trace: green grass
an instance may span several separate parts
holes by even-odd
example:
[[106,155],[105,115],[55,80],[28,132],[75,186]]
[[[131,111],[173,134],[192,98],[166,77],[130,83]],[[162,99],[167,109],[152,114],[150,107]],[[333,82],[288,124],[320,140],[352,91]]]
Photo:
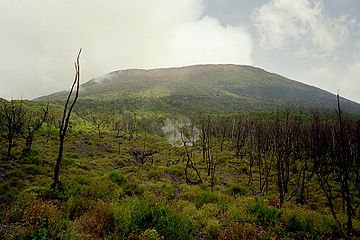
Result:
[[[185,239],[320,239],[343,236],[342,230],[332,218],[326,205],[326,201],[315,181],[309,183],[309,204],[299,207],[294,200],[287,201],[281,209],[277,207],[276,177],[272,171],[270,179],[269,193],[262,196],[257,194],[258,172],[254,166],[254,185],[248,185],[248,177],[245,172],[249,159],[245,158],[236,167],[228,162],[235,161],[230,143],[226,143],[223,151],[217,150],[219,161],[216,174],[216,184],[211,192],[210,179],[205,170],[206,163],[202,161],[201,149],[200,145],[188,149],[194,152],[192,160],[199,170],[203,183],[196,185],[186,184],[185,171],[184,151],[171,146],[163,136],[152,133],[147,134],[146,149],[161,149],[154,157],[153,163],[147,162],[143,166],[135,161],[129,151],[134,148],[141,149],[143,145],[144,134],[139,131],[132,138],[125,132],[122,141],[120,155],[118,151],[118,140],[114,137],[117,132],[109,128],[104,131],[103,138],[99,139],[96,132],[83,126],[82,120],[74,123],[72,131],[67,137],[63,164],[60,175],[65,191],[53,191],[50,187],[54,165],[57,154],[57,139],[37,136],[33,151],[24,155],[22,148],[23,144],[19,138],[14,153],[16,157],[10,161],[0,161],[0,169],[6,173],[4,178],[0,183],[0,236],[5,239]],[[360,219],[354,218],[354,233],[358,235],[360,227]],[[343,225],[346,221],[346,214],[339,212],[339,219]],[[290,189],[294,188],[297,178],[290,181]],[[0,146],[4,146],[4,138]]]

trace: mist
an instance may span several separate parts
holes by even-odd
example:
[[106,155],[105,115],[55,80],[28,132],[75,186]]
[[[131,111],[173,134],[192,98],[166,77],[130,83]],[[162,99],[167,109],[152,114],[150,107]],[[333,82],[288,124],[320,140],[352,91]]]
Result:
[[54,1],[32,1],[4,2],[0,3],[0,33],[2,37],[0,41],[0,51],[4,57],[0,61],[1,83],[0,96],[8,98],[34,98],[57,91],[67,90],[73,78],[73,62],[77,51],[82,46],[83,52],[81,59],[81,79],[83,83],[91,79],[115,70],[131,68],[150,68],[179,66],[203,63],[227,63],[252,64],[252,38],[241,25],[236,26],[222,25],[219,20],[204,13],[204,2],[199,0],[175,0],[168,4],[161,0],[136,0],[134,1],[108,1],[106,5],[101,1],[66,1],[61,3]]

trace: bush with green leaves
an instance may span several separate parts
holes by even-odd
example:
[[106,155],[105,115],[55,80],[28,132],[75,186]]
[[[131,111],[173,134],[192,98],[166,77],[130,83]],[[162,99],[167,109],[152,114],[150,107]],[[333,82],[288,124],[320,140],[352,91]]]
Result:
[[195,197],[194,201],[195,205],[197,208],[201,208],[204,204],[209,203],[217,203],[219,202],[219,198],[215,193],[208,191],[202,191]]
[[38,228],[33,231],[30,237],[30,239],[35,240],[46,240],[47,238],[47,231],[45,227],[42,226]]
[[113,203],[112,207],[113,211],[111,229],[112,234],[124,237],[128,237],[132,233],[137,233],[144,230],[153,228],[162,236],[166,239],[187,239],[190,237],[192,230],[192,224],[190,220],[183,216],[176,214],[170,207],[161,205],[156,205],[145,200],[145,199],[137,197],[129,197],[118,203]]
[[303,219],[302,219],[296,215],[290,215],[287,222],[287,227],[288,231],[293,232],[306,232],[311,231],[312,225],[313,224],[311,219],[306,217]]
[[248,188],[245,186],[237,184],[233,184],[235,185],[230,186],[228,190],[227,191],[229,195],[234,196],[238,195],[242,196],[247,194],[248,192]]
[[112,171],[109,176],[112,182],[116,183],[121,186],[122,185],[126,184],[128,181],[126,177],[121,174],[121,172],[117,171]]
[[273,226],[278,222],[281,220],[282,214],[281,210],[271,206],[265,206],[265,204],[261,203],[257,200],[255,203],[250,206],[250,212],[254,215],[255,215],[257,219],[257,223],[265,227]]
[[210,239],[217,239],[217,237],[220,231],[221,225],[220,223],[217,219],[213,218],[209,218],[211,219],[207,220],[206,227],[206,231]]

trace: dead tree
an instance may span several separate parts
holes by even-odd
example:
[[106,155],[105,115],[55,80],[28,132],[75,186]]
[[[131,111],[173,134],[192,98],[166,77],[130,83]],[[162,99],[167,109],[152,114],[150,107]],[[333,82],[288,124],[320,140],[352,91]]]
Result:
[[268,188],[269,178],[272,167],[272,158],[268,159],[267,155],[271,148],[271,141],[270,136],[273,136],[270,133],[270,128],[267,123],[257,122],[255,126],[254,135],[254,142],[253,146],[256,157],[256,162],[258,167],[259,177],[259,194],[261,195],[267,192]]
[[224,146],[225,141],[226,141],[228,129],[229,128],[228,123],[229,122],[230,118],[226,118],[224,119],[219,123],[221,126],[221,138],[220,147],[220,151],[223,152]]
[[[353,197],[357,196],[357,200],[354,200],[354,209],[353,207],[354,212],[359,211],[357,210],[360,206],[360,119],[358,119],[356,123],[354,125],[354,138],[352,155],[353,159],[353,170],[352,168],[353,174],[353,183],[354,187],[353,192],[354,190]],[[356,216],[359,217],[359,215]]]
[[240,156],[240,159],[242,162],[245,155],[245,149],[246,143],[249,133],[249,127],[250,127],[247,119],[241,118],[240,117],[237,128],[235,131],[236,137],[234,144],[235,152],[234,158],[235,156],[238,160]]
[[290,179],[290,160],[292,152],[292,146],[293,138],[292,134],[293,128],[293,124],[291,120],[290,119],[290,109],[286,108],[285,112],[286,116],[286,120],[284,128],[284,139],[283,143],[284,147],[284,165],[282,174],[284,189],[284,193],[288,193],[288,187]]
[[327,200],[330,211],[334,219],[340,227],[340,222],[337,217],[335,209],[334,196],[335,188],[331,183],[336,181],[333,179],[335,178],[336,164],[333,158],[329,156],[329,152],[331,152],[332,144],[331,140],[333,135],[333,130],[330,124],[326,122],[322,123],[318,115],[315,115],[312,121],[311,140],[311,156],[313,163],[313,170],[317,177],[317,181]]
[[[291,201],[292,197],[296,196],[296,203],[301,205],[305,205],[307,203],[308,189],[307,185],[309,181],[309,164],[308,160],[312,158],[309,153],[309,149],[311,149],[311,133],[309,130],[309,126],[305,125],[295,124],[294,129],[294,133],[293,152],[294,160],[292,166],[292,171],[295,176],[297,180],[296,188],[292,192],[287,200],[287,201]],[[298,168],[299,164],[301,166],[299,170]],[[307,194],[305,193],[307,190]]]
[[90,120],[94,127],[96,127],[99,138],[100,139],[102,139],[103,138],[102,133],[102,129],[105,123],[104,122],[97,114],[93,114],[95,115],[90,116]]
[[[81,49],[80,49],[75,62],[74,64],[75,66],[75,75],[74,80],[72,86],[65,103],[63,114],[61,122],[59,129],[59,147],[57,159],[54,171],[54,176],[52,186],[53,189],[56,189],[63,190],[62,185],[59,179],[59,175],[62,161],[64,146],[64,142],[67,131],[68,130],[71,113],[76,102],[78,97],[80,84],[80,59]],[[71,103],[70,103],[73,92],[76,85],[75,94],[75,96]]]
[[207,126],[210,125],[206,122],[208,122],[208,119],[203,118],[201,122],[201,138],[202,156],[202,161],[206,163],[208,169],[208,164],[206,155],[207,151],[206,147],[207,145]]
[[112,124],[113,130],[115,130],[117,135],[116,136],[120,135],[120,131],[123,130],[122,124],[122,120],[119,116],[115,116],[113,119]]
[[[126,111],[122,114],[121,119],[121,127],[128,136],[128,140],[134,139],[133,138],[134,133],[137,134],[137,132],[138,122],[137,117],[135,112],[133,112]],[[134,137],[137,138],[137,135]]]
[[216,179],[215,177],[216,169],[218,162],[218,158],[217,153],[215,157],[213,153],[211,155],[211,165],[210,180],[210,184],[211,192],[213,192],[215,184],[216,184]]
[[55,127],[55,118],[52,114],[48,114],[47,118],[45,122],[46,128],[46,142],[49,143],[49,141],[52,135],[52,130],[54,125]]
[[276,145],[275,145],[277,152],[276,166],[277,182],[278,191],[279,193],[280,206],[281,208],[284,202],[284,194],[285,196],[284,188],[284,184],[283,180],[284,180],[283,176],[284,170],[284,148],[283,144],[282,139],[281,125],[279,117],[279,113],[277,112],[275,127],[275,141]]
[[[198,170],[194,165],[192,159],[191,161],[192,155],[193,154],[189,152],[187,147],[187,143],[183,136],[183,134],[181,134],[181,136],[185,152],[186,158],[187,158],[185,169],[185,175],[187,184],[192,185],[198,184],[202,183],[202,179]],[[192,180],[189,176],[188,168],[189,170],[189,168],[193,169],[196,173],[198,180]]]
[[337,136],[334,140],[335,144],[332,145],[335,146],[334,153],[338,169],[337,173],[341,188],[341,193],[343,204],[343,209],[346,209],[347,217],[347,237],[350,238],[352,231],[352,223],[354,212],[352,204],[351,183],[351,173],[353,166],[353,162],[351,157],[351,153],[349,141],[349,135],[352,133],[349,133],[348,128],[345,124],[343,113],[340,103],[340,98],[338,93],[337,98],[337,108],[335,109],[337,117]]
[[11,152],[13,145],[13,141],[16,134],[20,132],[26,112],[23,108],[21,100],[19,104],[13,101],[9,101],[11,102],[5,102],[5,103],[1,105],[1,110],[3,117],[3,123],[7,131],[7,140],[8,144],[7,151],[7,160],[11,159]]
[[135,160],[143,166],[146,162],[148,157],[151,157],[151,165],[153,162],[153,155],[160,152],[160,150],[159,149],[148,151],[148,152],[137,149],[133,149],[135,150],[131,150],[130,153],[131,154],[134,156]]
[[26,118],[24,122],[24,126],[22,127],[20,132],[21,136],[25,139],[25,151],[29,151],[31,148],[34,138],[35,134],[40,128],[47,119],[48,113],[49,112],[48,107],[42,109],[42,113],[41,117],[37,112],[32,113],[28,113]]

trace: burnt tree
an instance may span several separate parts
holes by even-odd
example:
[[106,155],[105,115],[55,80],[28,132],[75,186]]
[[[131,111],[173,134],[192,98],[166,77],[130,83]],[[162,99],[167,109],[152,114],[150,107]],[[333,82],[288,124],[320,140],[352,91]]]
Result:
[[337,108],[335,109],[337,117],[337,124],[335,132],[335,138],[333,138],[334,144],[333,143],[334,158],[337,164],[338,168],[337,174],[337,178],[340,183],[341,189],[341,193],[343,205],[343,209],[346,209],[347,219],[347,237],[350,238],[352,232],[354,212],[352,202],[353,197],[351,191],[351,184],[352,178],[351,174],[353,166],[352,152],[350,148],[351,144],[351,128],[347,122],[345,122],[343,112],[341,108],[339,93],[337,96]]
[[49,112],[48,107],[42,109],[42,113],[40,114],[37,112],[30,112],[26,115],[25,120],[23,126],[20,131],[20,135],[25,139],[25,151],[29,151],[30,150],[36,133],[47,119],[48,113]]
[[[80,59],[81,49],[80,49],[75,62],[75,75],[74,80],[72,86],[65,103],[63,114],[59,129],[59,147],[57,159],[56,164],[54,170],[53,182],[51,186],[55,189],[63,190],[62,185],[59,179],[59,175],[62,161],[64,146],[64,142],[67,131],[68,130],[71,113],[76,102],[78,97],[80,84]],[[71,100],[74,90],[75,87],[75,97]]]
[[16,134],[19,133],[22,127],[24,119],[26,112],[23,107],[22,101],[18,103],[14,101],[9,101],[11,102],[6,102],[1,105],[1,110],[3,117],[3,124],[7,132],[6,134],[7,136],[7,141],[8,145],[7,150],[7,160],[11,159],[11,151],[13,146],[13,142]]

